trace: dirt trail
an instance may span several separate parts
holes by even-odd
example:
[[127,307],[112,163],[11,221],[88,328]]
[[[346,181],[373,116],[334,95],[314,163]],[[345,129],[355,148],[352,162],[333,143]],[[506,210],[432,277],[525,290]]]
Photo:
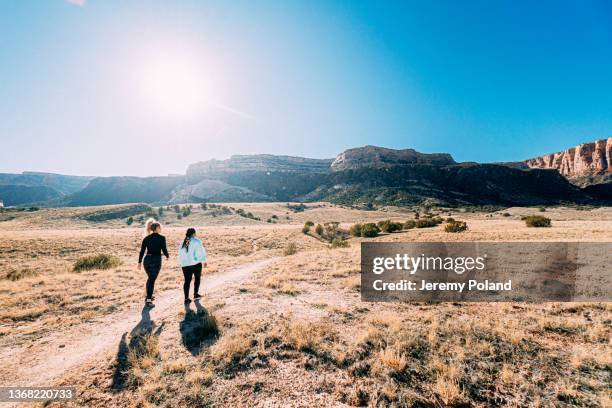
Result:
[[[116,349],[123,333],[128,332],[141,320],[142,303],[132,305],[129,309],[90,323],[84,323],[59,333],[47,337],[27,346],[6,350],[0,350],[0,359],[2,363],[0,370],[0,386],[50,386],[53,380],[59,377],[65,372],[80,365],[110,349]],[[255,271],[278,259],[272,258],[243,265],[225,273],[219,273],[203,279],[204,294],[229,284],[241,282]],[[182,306],[182,287],[158,294],[154,309],[150,309],[150,317],[156,321],[163,322],[178,305]]]

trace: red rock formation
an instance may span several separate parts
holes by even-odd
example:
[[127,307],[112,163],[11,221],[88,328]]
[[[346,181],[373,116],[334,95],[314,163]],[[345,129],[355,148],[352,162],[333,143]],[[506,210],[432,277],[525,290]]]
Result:
[[527,160],[523,163],[532,168],[557,169],[561,174],[567,178],[598,175],[606,173],[612,173],[612,137],[605,140],[598,140],[594,142],[582,144],[562,152],[555,153]]

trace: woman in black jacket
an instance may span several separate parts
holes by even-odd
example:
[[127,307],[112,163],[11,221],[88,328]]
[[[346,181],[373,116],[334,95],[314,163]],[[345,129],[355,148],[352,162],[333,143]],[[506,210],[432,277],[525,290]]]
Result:
[[154,307],[153,300],[153,294],[155,281],[161,269],[162,263],[162,253],[168,260],[169,256],[166,244],[166,240],[164,236],[160,234],[162,225],[158,222],[152,222],[146,229],[152,231],[142,241],[138,264],[139,271],[143,264],[148,277],[146,284],[146,305],[150,307]]

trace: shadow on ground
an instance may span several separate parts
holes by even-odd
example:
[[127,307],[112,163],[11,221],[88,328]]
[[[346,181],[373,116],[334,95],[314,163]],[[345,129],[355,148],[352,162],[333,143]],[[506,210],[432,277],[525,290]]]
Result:
[[144,306],[141,312],[141,319],[135,327],[129,333],[125,332],[122,336],[118,349],[116,360],[116,364],[111,387],[112,391],[122,391],[128,384],[128,376],[131,363],[129,357],[136,358],[145,351],[152,338],[158,338],[163,330],[164,324],[157,326],[154,321],[150,319],[150,307]]
[[180,324],[180,331],[183,345],[194,356],[200,354],[203,349],[211,345],[216,341],[218,334],[218,328],[216,318],[211,314],[201,305],[200,301],[196,300],[195,303],[196,310],[191,309],[190,304],[185,304],[185,315],[183,320]]

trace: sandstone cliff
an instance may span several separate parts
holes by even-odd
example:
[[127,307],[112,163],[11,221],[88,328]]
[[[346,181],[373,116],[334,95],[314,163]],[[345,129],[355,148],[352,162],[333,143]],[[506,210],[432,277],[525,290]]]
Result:
[[524,162],[529,168],[556,169],[565,177],[571,179],[586,177],[590,177],[612,173],[612,137],[605,140],[599,140],[589,143],[582,144],[564,151],[546,155],[530,159]]
[[403,149],[399,150],[373,146],[366,146],[364,147],[348,149],[338,155],[331,165],[332,171],[339,171],[351,169],[366,168],[386,168],[400,165],[413,164],[420,164],[441,166],[455,164],[455,162],[449,154],[441,153],[426,154],[417,152],[413,149]]

